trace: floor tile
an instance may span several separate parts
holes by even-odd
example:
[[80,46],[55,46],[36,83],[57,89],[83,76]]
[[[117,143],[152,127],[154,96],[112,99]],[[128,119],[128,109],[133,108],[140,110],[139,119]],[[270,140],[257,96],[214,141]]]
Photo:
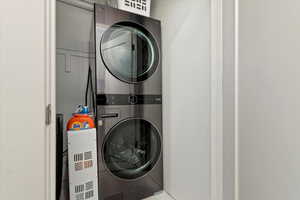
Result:
[[156,195],[148,198],[146,199],[143,200],[175,200],[173,198],[169,196],[166,192],[162,192],[162,193]]
[[150,197],[143,200],[159,200],[154,196]]

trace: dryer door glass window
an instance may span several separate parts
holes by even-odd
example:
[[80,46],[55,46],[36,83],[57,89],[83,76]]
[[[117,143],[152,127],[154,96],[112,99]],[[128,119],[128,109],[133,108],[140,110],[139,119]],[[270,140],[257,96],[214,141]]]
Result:
[[119,23],[112,26],[106,31],[104,33],[101,41],[100,50],[102,59],[107,69],[116,77],[121,80],[129,83],[133,83],[137,82],[144,81],[150,77],[155,71],[157,67],[159,60],[159,54],[158,47],[153,37],[146,29],[141,26],[131,22],[122,22],[124,23]]
[[109,132],[104,144],[103,153],[104,160],[107,167],[114,175],[120,178],[125,179],[136,179],[144,175],[150,171],[155,165],[160,157],[161,149],[161,137],[156,128],[151,125],[151,123],[141,119],[130,119],[132,120],[127,120],[120,123],[116,126]]

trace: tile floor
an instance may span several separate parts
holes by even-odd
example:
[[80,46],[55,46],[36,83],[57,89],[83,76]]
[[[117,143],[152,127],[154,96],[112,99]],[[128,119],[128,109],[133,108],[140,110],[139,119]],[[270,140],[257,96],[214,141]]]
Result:
[[166,192],[162,192],[162,193],[156,195],[148,198],[146,199],[143,200],[176,200],[174,199],[167,194]]

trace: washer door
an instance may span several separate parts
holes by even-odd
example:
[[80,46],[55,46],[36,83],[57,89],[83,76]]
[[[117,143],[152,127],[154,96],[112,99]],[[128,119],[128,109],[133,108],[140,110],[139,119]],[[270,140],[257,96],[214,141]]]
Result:
[[161,150],[161,139],[160,135],[156,129],[153,125],[147,121],[140,119],[130,119],[125,121],[121,122],[117,125],[109,132],[104,144],[103,154],[105,163],[108,169],[116,176],[123,179],[136,179],[143,176],[147,173],[154,167],[158,160],[160,156]]
[[155,71],[159,62],[159,52],[157,44],[153,36],[143,27],[137,24],[130,22],[122,22],[116,24],[112,26],[103,34],[100,46],[100,50],[102,59],[107,69],[117,78],[125,82],[131,83],[135,83],[139,82],[144,81],[150,77]]

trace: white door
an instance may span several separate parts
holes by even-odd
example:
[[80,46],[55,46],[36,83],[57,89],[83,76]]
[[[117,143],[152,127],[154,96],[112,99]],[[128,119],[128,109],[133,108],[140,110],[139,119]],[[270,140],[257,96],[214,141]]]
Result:
[[[0,103],[0,187],[0,199],[19,200],[35,200],[54,199],[54,179],[54,162],[49,163],[49,159],[50,152],[54,152],[53,148],[50,149],[50,145],[53,146],[53,137],[47,134],[50,126],[46,126],[45,121],[45,109],[51,97],[46,89],[48,82],[46,75],[50,75],[47,70],[54,59],[48,57],[51,48],[48,44],[51,31],[49,28],[48,19],[53,16],[48,10],[49,6],[53,7],[50,1],[30,0],[32,1],[2,1],[0,8]],[[49,171],[51,165],[53,170]],[[50,175],[53,180],[49,180]]]
[[300,172],[300,136],[299,132],[300,112],[300,81],[299,77],[300,71],[300,20],[300,2],[292,0],[239,0],[239,46],[238,103],[239,115],[238,119],[239,153],[239,200],[298,200],[300,196]]

